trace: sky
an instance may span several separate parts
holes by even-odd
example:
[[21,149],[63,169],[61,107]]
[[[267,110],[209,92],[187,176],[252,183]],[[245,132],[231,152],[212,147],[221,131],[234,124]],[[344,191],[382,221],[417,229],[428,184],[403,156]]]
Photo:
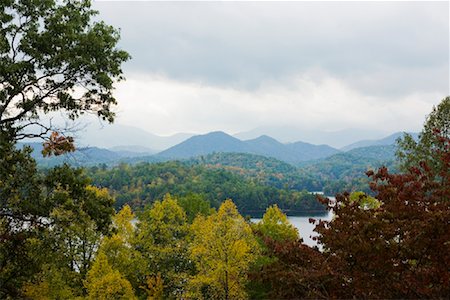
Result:
[[232,134],[260,128],[285,128],[296,130],[329,132],[354,129],[367,133],[368,137],[402,131],[420,131],[425,117],[440,100],[449,94],[449,2],[184,2],[163,2],[95,1],[92,7],[100,12],[98,18],[120,29],[121,39],[118,46],[131,54],[132,59],[123,65],[126,81],[117,83],[115,92],[118,102],[116,123],[138,127],[158,135],[168,135],[180,132],[204,133],[219,130]]

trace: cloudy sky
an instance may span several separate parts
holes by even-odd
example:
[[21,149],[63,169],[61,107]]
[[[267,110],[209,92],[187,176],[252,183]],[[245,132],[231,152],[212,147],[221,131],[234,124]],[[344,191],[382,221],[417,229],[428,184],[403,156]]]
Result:
[[120,48],[127,50],[133,58],[123,66],[127,81],[117,84],[116,95],[119,102],[117,123],[139,127],[156,134],[167,135],[182,132],[203,133],[220,129],[231,134],[259,128],[279,127],[303,130],[335,131],[355,128],[363,131],[389,133],[397,131],[419,131],[426,116],[434,105],[449,93],[449,2],[179,2],[96,2],[92,5],[100,12],[98,17],[121,30]]

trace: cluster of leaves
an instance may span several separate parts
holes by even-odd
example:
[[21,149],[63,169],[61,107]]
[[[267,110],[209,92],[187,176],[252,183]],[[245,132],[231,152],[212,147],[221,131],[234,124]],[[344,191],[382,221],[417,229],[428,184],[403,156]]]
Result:
[[323,206],[316,200],[315,196],[305,191],[299,191],[280,189],[255,183],[241,176],[219,168],[208,168],[201,165],[191,165],[175,161],[155,164],[144,163],[132,166],[123,164],[109,169],[98,167],[90,168],[89,173],[96,185],[107,188],[116,196],[116,207],[120,208],[125,204],[129,204],[133,207],[141,207],[163,197],[167,192],[177,196],[185,196],[192,193],[201,195],[205,199],[210,202],[212,206],[217,208],[223,200],[228,198],[233,199],[240,210],[245,213],[260,212],[270,205],[275,204],[285,210],[301,211],[314,210],[324,210]]
[[42,155],[45,157],[53,155],[58,156],[69,152],[73,152],[75,151],[75,147],[73,143],[73,138],[71,137],[66,137],[62,135],[55,131],[51,135],[48,141],[44,142],[43,146]]
[[440,155],[440,151],[446,151],[440,148],[442,143],[438,140],[443,137],[450,138],[450,96],[443,99],[438,106],[434,107],[432,111],[427,117],[423,129],[419,135],[417,142],[411,135],[407,134],[402,138],[398,140],[399,147],[396,154],[400,161],[400,166],[403,171],[407,171],[411,167],[417,166],[422,162],[426,162],[428,166],[437,172],[443,168],[442,163],[438,156]]

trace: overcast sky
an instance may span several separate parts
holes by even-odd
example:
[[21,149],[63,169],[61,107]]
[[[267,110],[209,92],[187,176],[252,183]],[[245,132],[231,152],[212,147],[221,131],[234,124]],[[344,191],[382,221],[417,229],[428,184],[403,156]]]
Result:
[[391,133],[397,131],[419,131],[426,116],[434,105],[449,93],[449,2],[192,2],[122,2],[94,2],[93,6],[100,12],[99,18],[121,30],[120,48],[127,50],[133,58],[123,66],[127,81],[117,84],[116,95],[119,102],[117,123],[136,126],[156,134],[167,135],[179,132],[203,133],[218,130],[235,133],[259,127],[284,126],[308,130],[336,131],[350,128]]

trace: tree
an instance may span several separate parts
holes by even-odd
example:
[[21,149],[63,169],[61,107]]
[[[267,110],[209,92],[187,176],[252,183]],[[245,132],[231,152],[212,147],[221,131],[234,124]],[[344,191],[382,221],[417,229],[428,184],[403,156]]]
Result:
[[113,218],[113,234],[110,236],[105,236],[101,242],[98,252],[104,254],[112,268],[120,271],[123,275],[132,285],[135,291],[138,291],[145,277],[145,263],[140,252],[135,249],[134,244],[136,236],[135,226],[132,223],[135,217],[128,205],[126,205]]
[[[61,282],[60,272],[67,269],[83,278],[89,266],[93,251],[97,246],[98,234],[108,232],[112,208],[112,199],[105,191],[90,186],[81,171],[75,171],[66,166],[52,170],[46,177],[38,173],[35,162],[30,156],[31,149],[15,150],[15,141],[27,137],[45,137],[53,129],[52,124],[46,125],[39,117],[53,111],[64,112],[72,121],[84,113],[94,113],[104,120],[112,121],[114,117],[111,107],[116,102],[112,94],[113,82],[122,79],[121,64],[129,58],[127,53],[116,48],[119,36],[115,29],[101,22],[93,22],[94,11],[90,9],[90,1],[56,0],[6,0],[0,2],[0,197],[0,298],[22,298],[22,292],[43,291],[44,284]],[[48,137],[44,152],[48,155],[73,150],[72,139],[57,132]],[[31,125],[38,125],[39,131],[30,131]],[[34,278],[37,273],[44,275],[42,280]],[[61,290],[59,297],[65,297],[67,291]],[[65,268],[55,262],[68,262]],[[23,284],[28,281],[27,287],[22,289]],[[52,262],[52,255],[58,256]],[[69,248],[74,251],[63,252]],[[65,283],[71,279],[66,276]]]
[[[112,94],[114,81],[123,79],[122,75],[121,64],[130,58],[126,52],[116,48],[119,37],[118,31],[102,22],[93,22],[93,17],[98,13],[91,9],[89,0],[76,1],[72,0],[57,1],[53,0],[42,1],[28,0],[5,0],[0,3],[0,130],[12,132],[15,139],[35,136],[44,137],[52,127],[39,120],[40,114],[63,110],[72,121],[85,113],[94,113],[104,120],[113,121],[114,117],[111,106],[117,102]],[[43,130],[31,133],[22,131],[31,125],[38,125]]]
[[189,283],[189,292],[188,297],[202,299],[241,299],[246,297],[245,286],[247,282],[247,273],[251,265],[257,257],[259,248],[250,226],[238,212],[236,207],[231,200],[226,200],[220,207],[217,213],[207,217],[199,216],[195,219],[191,227],[193,238],[191,245],[191,257],[195,262],[198,273],[192,277]]
[[23,282],[39,271],[40,266],[45,258],[42,254],[40,244],[36,245],[33,241],[42,239],[45,234],[46,225],[41,216],[48,216],[48,212],[45,208],[45,198],[41,190],[41,178],[37,172],[35,161],[30,156],[31,149],[27,148],[20,150],[14,148],[14,144],[10,141],[8,133],[0,131],[0,230],[0,298],[19,298],[21,293],[20,289]]
[[251,298],[266,299],[330,299],[329,291],[339,289],[342,287],[334,285],[336,275],[327,263],[326,256],[321,253],[318,249],[314,249],[302,244],[300,240],[290,240],[278,241],[267,237],[264,240],[264,255],[272,258],[250,272],[252,292],[258,291],[260,293]]
[[145,263],[144,266],[145,274],[153,280],[157,280],[158,276],[162,280],[164,288],[163,293],[165,298],[179,298],[183,292],[187,279],[187,275],[192,271],[192,264],[189,260],[187,234],[188,236],[188,226],[185,213],[174,198],[167,194],[162,201],[156,201],[151,207],[146,209],[139,215],[139,219],[135,244],[136,249],[140,252]]
[[[298,231],[288,220],[286,215],[275,205],[268,207],[261,221],[252,225],[256,236],[261,248],[261,255],[257,261],[252,266],[249,272],[251,280],[247,288],[251,299],[270,298],[280,298],[280,294],[276,292],[277,285],[270,282],[272,279],[269,275],[274,274],[278,278],[280,271],[272,273],[266,271],[271,267],[282,269],[288,267],[282,264],[273,248],[278,249],[282,247],[296,242],[300,244],[301,240]],[[283,275],[280,280],[286,280]],[[271,247],[276,243],[278,247]],[[293,268],[290,265],[289,269]],[[286,290],[284,288],[280,290]]]
[[379,205],[371,207],[361,207],[361,202],[352,200],[349,194],[337,195],[337,204],[329,203],[337,216],[331,222],[321,221],[316,228],[320,235],[318,240],[323,246],[330,268],[335,271],[334,286],[342,287],[329,292],[335,298],[448,298],[450,294],[450,187],[450,139],[435,130],[434,134],[435,146],[430,151],[430,158],[437,160],[435,164],[439,169],[429,167],[427,162],[423,161],[416,166],[412,166],[405,174],[390,174],[384,166],[377,172],[369,171],[368,175],[373,179],[371,185]]
[[297,241],[300,237],[298,231],[288,220],[286,215],[276,206],[278,205],[273,205],[267,209],[262,219],[259,223],[255,224],[255,229],[261,233],[263,237],[267,237],[277,241]]
[[28,288],[60,280],[51,276],[64,272],[67,284],[76,292],[81,293],[82,283],[98,245],[101,233],[108,233],[111,220],[113,200],[106,191],[90,186],[89,181],[79,169],[75,170],[66,165],[50,170],[45,176],[38,174],[35,163],[29,156],[29,150],[7,149],[14,144],[6,141],[4,148],[9,154],[1,158],[5,173],[1,169],[0,193],[2,197],[2,208],[0,212],[0,267],[0,294],[1,298],[11,297],[20,299],[23,284],[28,281]]
[[417,143],[410,134],[405,134],[404,137],[398,140],[398,149],[396,153],[403,171],[407,171],[412,166],[418,166],[420,162],[426,162],[428,166],[432,168],[436,171],[442,168],[440,159],[437,158],[438,152],[435,150],[445,151],[445,149],[440,149],[439,137],[450,138],[450,96],[443,99],[438,106],[434,107],[431,113],[427,116],[424,127],[419,135]]
[[70,282],[70,276],[65,272],[59,268],[52,264],[48,265],[43,266],[40,278],[35,283],[29,282],[25,283],[23,290],[25,297],[31,299],[71,299],[75,298],[75,292],[72,288]]
[[198,194],[192,194],[192,193],[183,197],[179,197],[178,202],[185,212],[187,217],[187,222],[192,223],[196,216],[200,214],[205,216],[209,215],[214,211],[211,207],[209,202],[202,195]]
[[91,269],[88,273],[85,285],[88,292],[88,299],[97,299],[101,300],[116,299],[136,299],[131,285],[121,274],[118,270],[114,270],[110,265],[105,255],[100,252],[95,261]]
[[33,245],[38,248],[38,251],[28,251],[29,256],[35,259],[40,257],[39,250],[45,253],[45,257],[42,261],[42,266],[38,273],[28,278],[25,291],[40,290],[44,293],[43,287],[50,286],[49,295],[58,293],[58,288],[62,286],[61,293],[65,293],[67,287],[74,296],[83,296],[83,282],[94,258],[100,243],[102,233],[108,234],[110,227],[113,200],[105,189],[100,189],[90,186],[88,178],[83,175],[81,170],[75,170],[65,165],[51,170],[43,181],[45,189],[45,201],[43,206],[47,211],[45,217],[47,225],[42,228],[42,233],[38,239],[33,240]]

